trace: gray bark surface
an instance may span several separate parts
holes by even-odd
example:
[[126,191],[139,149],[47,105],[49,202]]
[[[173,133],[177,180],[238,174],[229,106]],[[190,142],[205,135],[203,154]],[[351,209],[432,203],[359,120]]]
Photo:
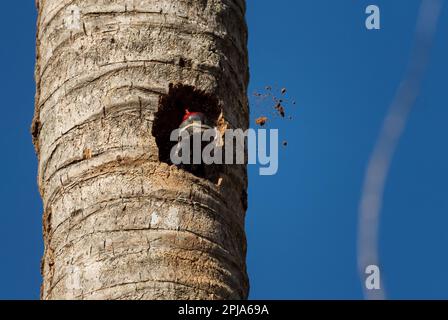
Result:
[[[161,95],[166,95],[170,84],[190,85],[217,98],[222,112],[220,124],[230,128],[248,128],[247,85],[248,81],[247,40],[245,0],[38,0],[36,83],[37,89],[32,134],[39,160],[38,183],[44,206],[43,225],[45,249],[42,265],[43,284],[41,290],[41,299],[246,299],[248,292],[248,280],[246,272],[246,243],[244,225],[246,206],[247,175],[245,166],[227,166],[218,183],[197,177],[176,167],[159,161],[157,145],[151,131]],[[79,26],[70,24],[76,16],[73,6],[80,8]]]

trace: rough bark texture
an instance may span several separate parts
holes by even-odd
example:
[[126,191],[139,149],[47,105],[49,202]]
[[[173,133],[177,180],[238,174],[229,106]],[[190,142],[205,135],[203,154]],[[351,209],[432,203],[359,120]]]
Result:
[[[159,161],[158,150],[152,129],[160,98],[168,94],[170,84],[190,85],[217,99],[222,113],[218,123],[223,126],[246,129],[248,125],[247,85],[248,81],[245,12],[245,0],[37,0],[38,21],[36,73],[37,93],[32,132],[39,160],[38,182],[44,205],[44,231],[45,251],[42,263],[43,282],[41,292],[42,299],[245,299],[249,293],[245,262],[246,242],[244,230],[247,178],[245,166],[227,166],[220,174],[219,182],[201,178]],[[78,18],[73,6],[79,7],[79,26],[69,24]]]

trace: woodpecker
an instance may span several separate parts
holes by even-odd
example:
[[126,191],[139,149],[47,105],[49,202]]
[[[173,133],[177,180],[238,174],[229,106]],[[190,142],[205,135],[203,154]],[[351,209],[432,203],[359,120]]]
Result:
[[[202,164],[193,164],[194,152],[200,151],[200,156],[202,160],[202,149],[206,146],[206,142],[202,140],[202,134],[207,130],[212,129],[216,131],[214,138],[217,136],[217,131],[203,112],[190,112],[188,107],[185,107],[185,112],[182,121],[179,126],[179,143],[181,142],[184,136],[185,136],[184,131],[192,139],[194,135],[199,134],[198,138],[200,139],[200,150],[193,150],[194,144],[192,140],[190,140],[190,165],[182,164],[179,166],[185,169],[196,174],[203,175],[205,170]],[[182,154],[181,150],[183,146],[182,143],[177,144],[177,154],[181,155]]]
[[194,129],[198,129],[202,131],[209,129],[213,129],[204,113],[200,112],[190,112],[188,108],[185,108],[185,113],[183,117],[182,121],[179,127],[181,133],[186,130],[190,135],[193,133]]

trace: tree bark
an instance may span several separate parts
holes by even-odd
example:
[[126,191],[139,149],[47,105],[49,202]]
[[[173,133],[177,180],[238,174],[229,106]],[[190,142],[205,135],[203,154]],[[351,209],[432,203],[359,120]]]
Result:
[[38,182],[44,206],[43,225],[45,249],[42,265],[43,282],[41,292],[41,299],[246,299],[248,294],[248,281],[245,262],[246,246],[244,223],[247,199],[247,175],[245,166],[227,166],[220,175],[219,183],[199,177],[159,160],[157,146],[152,129],[161,98],[169,93],[170,83],[191,86],[217,99],[221,113],[220,123],[230,128],[248,128],[247,86],[248,82],[247,35],[244,0],[37,0],[38,11],[35,114],[32,127],[33,139],[39,159]]

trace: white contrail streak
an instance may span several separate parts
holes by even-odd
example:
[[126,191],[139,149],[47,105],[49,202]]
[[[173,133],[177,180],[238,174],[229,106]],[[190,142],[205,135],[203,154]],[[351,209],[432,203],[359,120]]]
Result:
[[365,285],[365,268],[370,265],[380,266],[378,248],[378,233],[381,209],[382,209],[384,189],[392,160],[398,143],[405,128],[408,116],[419,94],[421,83],[428,65],[430,53],[438,21],[444,0],[423,0],[420,8],[415,37],[415,43],[406,75],[401,82],[394,99],[386,116],[379,136],[368,164],[365,176],[361,199],[359,207],[358,246],[358,269],[364,291],[365,299],[386,299],[386,293],[383,282],[380,290],[368,290]]

